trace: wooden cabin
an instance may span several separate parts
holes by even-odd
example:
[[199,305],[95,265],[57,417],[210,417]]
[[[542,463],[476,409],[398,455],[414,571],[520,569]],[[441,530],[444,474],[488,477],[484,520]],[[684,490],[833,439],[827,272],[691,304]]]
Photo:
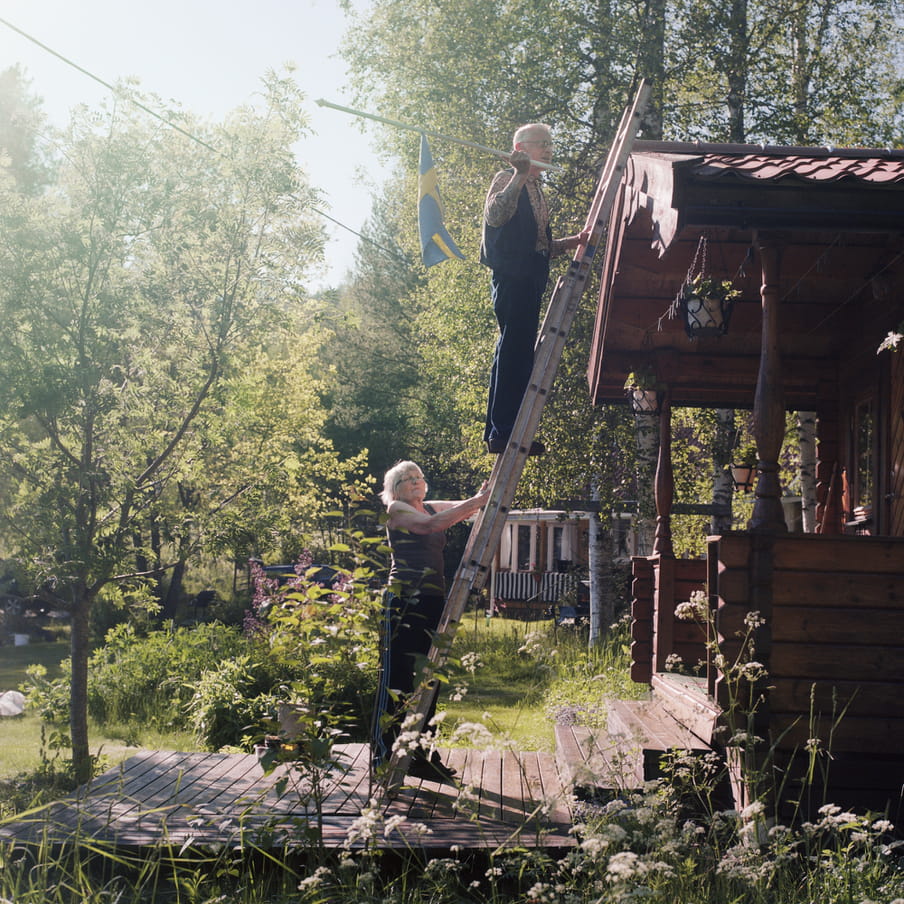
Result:
[[[535,509],[531,510],[513,510],[509,512],[491,564],[490,593],[490,611],[495,614],[528,619],[554,617],[562,604],[575,608],[579,602],[585,608],[589,605],[587,584],[589,528],[591,515],[585,511]],[[636,550],[631,513],[616,513],[612,519],[612,559],[618,562],[628,562]],[[579,605],[575,615],[584,614]]]
[[[903,816],[904,762],[904,349],[877,352],[882,340],[904,320],[904,150],[795,148],[637,141],[628,160],[610,221],[588,377],[593,404],[627,403],[624,385],[629,372],[654,371],[658,388],[659,459],[655,484],[656,538],[652,556],[633,559],[633,678],[651,684],[655,718],[676,721],[706,745],[725,748],[726,723],[748,724],[762,740],[744,757],[730,747],[735,803],[741,807],[753,792],[757,769],[777,778],[785,809],[809,815],[824,801]],[[674,406],[752,409],[758,458],[753,513],[746,529],[708,538],[706,560],[675,559],[671,538],[673,496],[670,413]],[[786,530],[778,464],[787,410],[817,412],[817,503],[815,532],[804,534]],[[684,284],[700,273],[731,282],[740,293],[725,316],[692,333],[695,298],[681,292]],[[763,621],[750,632],[765,675],[740,688],[710,642],[731,662],[737,654],[749,612]],[[705,591],[716,634],[708,638],[700,626],[675,619],[675,608],[695,590]],[[674,653],[704,666],[700,677],[676,676],[666,666]],[[802,780],[812,762],[815,781]]]

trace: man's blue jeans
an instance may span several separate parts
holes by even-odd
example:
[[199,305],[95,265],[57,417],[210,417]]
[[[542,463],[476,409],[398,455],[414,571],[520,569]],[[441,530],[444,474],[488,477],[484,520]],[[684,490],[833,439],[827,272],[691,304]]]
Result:
[[500,332],[492,364],[484,440],[505,441],[511,433],[533,366],[534,350],[539,322],[539,312],[548,277],[548,262],[541,255],[536,255],[536,267],[529,268],[535,272],[522,276],[492,274],[491,285],[493,306]]

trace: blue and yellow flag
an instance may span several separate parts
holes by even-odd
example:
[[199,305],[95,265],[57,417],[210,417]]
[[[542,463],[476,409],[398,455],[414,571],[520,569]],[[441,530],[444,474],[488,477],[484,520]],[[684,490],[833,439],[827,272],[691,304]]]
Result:
[[443,221],[443,208],[438,189],[435,169],[426,136],[422,134],[421,138],[418,182],[419,190],[418,220],[423,262],[428,267],[454,257],[465,259],[445,228]]

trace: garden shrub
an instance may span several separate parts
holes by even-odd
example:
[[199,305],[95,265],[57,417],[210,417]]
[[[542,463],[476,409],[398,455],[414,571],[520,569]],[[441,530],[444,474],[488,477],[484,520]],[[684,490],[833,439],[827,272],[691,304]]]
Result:
[[267,644],[270,657],[277,662],[292,663],[295,674],[287,691],[291,700],[303,703],[312,710],[329,712],[349,736],[365,738],[372,713],[379,662],[378,648],[380,615],[382,610],[381,591],[372,586],[372,572],[362,567],[342,576],[332,587],[324,587],[304,577],[311,558],[305,555],[296,566],[297,578],[281,585],[265,576],[259,567],[251,569],[254,588],[253,610],[245,625]]
[[278,697],[268,691],[269,685],[264,675],[268,670],[253,662],[249,655],[241,655],[222,663],[218,668],[205,671],[195,689],[189,708],[192,727],[204,745],[213,750],[239,744],[245,737],[260,734],[262,725],[274,718]]
[[169,630],[157,630],[140,637],[130,625],[119,625],[108,632],[104,646],[95,651],[89,663],[88,696],[89,714],[100,723],[137,720],[161,729],[184,729],[190,720],[187,708],[197,683],[205,672],[244,652],[247,642],[237,629],[212,623]]

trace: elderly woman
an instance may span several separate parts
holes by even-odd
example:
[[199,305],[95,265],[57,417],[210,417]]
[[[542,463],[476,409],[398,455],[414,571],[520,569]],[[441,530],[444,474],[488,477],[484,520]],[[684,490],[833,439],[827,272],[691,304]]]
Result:
[[[471,516],[486,503],[489,493],[485,482],[476,496],[461,501],[425,500],[428,486],[420,467],[412,461],[400,461],[385,474],[381,498],[387,508],[387,533],[392,555],[381,645],[381,676],[377,700],[374,736],[374,760],[378,765],[388,760],[403,717],[405,700],[413,692],[420,659],[428,654],[445,606],[444,560],[445,530]],[[412,757],[408,774],[435,780],[447,779],[454,773],[440,762],[435,752],[429,761],[423,754]],[[435,709],[435,692],[427,717],[429,722]]]

